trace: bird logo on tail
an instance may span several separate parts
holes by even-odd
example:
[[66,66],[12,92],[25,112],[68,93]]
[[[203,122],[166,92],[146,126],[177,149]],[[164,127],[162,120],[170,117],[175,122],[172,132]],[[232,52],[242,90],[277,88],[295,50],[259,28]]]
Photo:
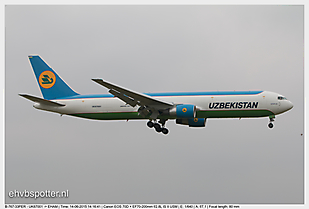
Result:
[[44,73],[43,71],[39,77],[39,80],[40,86],[46,89],[50,88],[55,85],[56,77],[54,73],[50,71],[44,71]]

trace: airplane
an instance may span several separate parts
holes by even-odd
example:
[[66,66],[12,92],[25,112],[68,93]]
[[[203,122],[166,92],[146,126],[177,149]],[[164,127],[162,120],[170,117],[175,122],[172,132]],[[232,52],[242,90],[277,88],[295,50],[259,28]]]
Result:
[[269,117],[269,121],[268,128],[273,128],[273,123],[276,115],[281,114],[293,108],[293,104],[282,95],[273,92],[265,91],[220,91],[186,92],[143,93],[136,92],[120,86],[98,78],[91,80],[108,89],[109,94],[80,94],[73,90],[43,59],[38,55],[29,55],[28,57],[41,91],[43,98],[38,97],[26,94],[18,94],[23,97],[34,102],[33,108],[56,113],[88,119],[103,120],[132,120],[141,119],[148,120],[147,125],[149,128],[153,128],[159,133],[168,134],[169,132],[165,125],[167,120],[176,120],[176,124],[192,127],[205,127],[207,118],[246,118]]

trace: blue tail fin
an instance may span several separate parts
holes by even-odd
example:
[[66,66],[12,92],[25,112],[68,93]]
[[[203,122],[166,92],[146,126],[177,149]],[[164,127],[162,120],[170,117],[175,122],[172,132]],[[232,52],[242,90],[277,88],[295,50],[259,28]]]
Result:
[[70,88],[58,75],[39,55],[31,55],[29,56],[28,56],[39,85],[39,86],[44,98],[48,100],[55,99],[63,97],[78,95],[75,91]]

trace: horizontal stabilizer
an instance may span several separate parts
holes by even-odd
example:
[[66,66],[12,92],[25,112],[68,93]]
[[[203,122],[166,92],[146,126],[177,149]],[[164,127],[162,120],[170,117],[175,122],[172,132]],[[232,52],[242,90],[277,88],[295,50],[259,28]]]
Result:
[[51,101],[37,97],[25,94],[18,94],[21,96],[25,98],[34,102],[39,103],[43,105],[56,106],[65,106],[65,104],[63,104],[56,102]]

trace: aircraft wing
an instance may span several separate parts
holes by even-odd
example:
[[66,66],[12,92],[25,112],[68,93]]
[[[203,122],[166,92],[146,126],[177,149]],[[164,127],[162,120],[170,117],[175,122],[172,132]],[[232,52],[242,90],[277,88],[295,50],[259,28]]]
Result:
[[102,80],[103,79],[92,79],[92,80],[101,85],[109,89],[109,93],[113,94],[116,97],[135,108],[136,105],[151,107],[157,109],[166,109],[175,106],[171,103],[155,99],[147,95],[130,90],[116,85]]
[[65,106],[65,104],[60,104],[62,103],[55,102],[48,100],[33,96],[25,94],[18,94],[21,96],[25,98],[34,102],[39,103],[45,105],[56,106],[60,107],[61,106]]

